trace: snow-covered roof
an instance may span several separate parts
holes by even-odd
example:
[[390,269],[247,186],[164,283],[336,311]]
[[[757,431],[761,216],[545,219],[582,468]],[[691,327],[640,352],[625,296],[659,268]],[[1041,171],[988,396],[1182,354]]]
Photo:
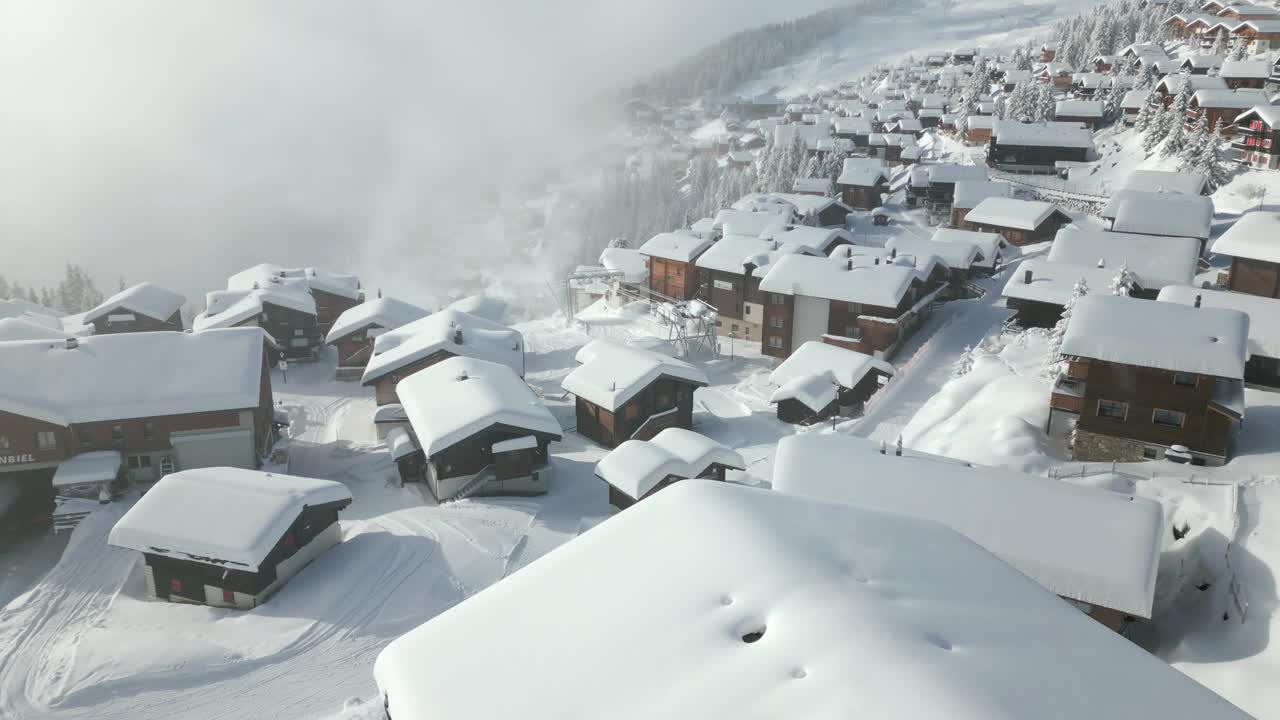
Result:
[[270,263],[261,263],[228,277],[227,290],[246,290],[269,287],[268,285],[282,285],[304,290],[316,290],[357,300],[360,295],[360,282],[356,276],[334,273],[313,267],[297,268],[288,268]]
[[889,175],[883,160],[878,158],[848,158],[843,161],[842,170],[836,181],[838,185],[865,187],[872,187],[880,183],[889,181]]
[[363,374],[362,383],[367,384],[438,352],[444,351],[456,356],[464,356],[504,364],[522,377],[524,361],[523,340],[519,332],[498,323],[460,311],[446,309],[397,328],[394,332],[382,335],[375,342],[375,354],[369,361]]
[[183,295],[150,282],[144,282],[125,289],[113,295],[83,316],[83,323],[91,323],[100,318],[117,312],[121,309],[159,320],[167,320],[182,307],[186,300]]
[[1102,101],[1069,99],[1057,101],[1055,105],[1055,115],[1059,117],[1071,117],[1100,118],[1104,115]]
[[1076,300],[1061,346],[1062,354],[1143,367],[1202,374],[1231,379],[1241,379],[1248,356],[1248,315],[1235,310],[1212,308],[1194,308],[1172,303],[1163,303],[1099,293],[1091,293]]
[[1169,74],[1159,80],[1155,87],[1157,91],[1163,90],[1166,94],[1176,95],[1180,92],[1184,84],[1189,84],[1193,92],[1205,89],[1227,89],[1226,80],[1218,76],[1181,74]]
[[649,441],[629,440],[622,443],[597,464],[594,474],[633,499],[643,498],[669,475],[687,479],[697,477],[714,463],[738,470],[744,469],[746,464],[740,454],[701,434],[681,428],[666,428]]
[[722,209],[715,215],[715,227],[721,230],[724,235],[736,235],[770,239],[777,233],[784,231],[794,212],[794,208],[790,203],[776,202],[772,204],[779,211],[752,211],[732,209]]
[[976,243],[940,242],[905,234],[892,237],[885,244],[886,249],[897,251],[897,256],[916,256],[927,257],[931,255],[939,257],[951,269],[968,270],[976,261],[981,251]]
[[30,314],[45,317],[59,317],[60,313],[37,303],[17,298],[0,299],[0,318],[17,317],[26,314]]
[[930,183],[955,184],[962,182],[987,182],[988,174],[986,165],[963,165],[955,163],[938,163],[919,166],[926,172]]
[[1256,210],[1244,214],[1223,233],[1215,242],[1211,249],[1214,254],[1269,262],[1280,263],[1280,213]]
[[1113,218],[1112,229],[1118,232],[1187,237],[1192,237],[1203,240],[1209,237],[1214,210],[1212,199],[1205,196],[1166,192],[1160,193],[1121,190],[1116,192],[1102,212],[1103,218]]
[[854,262],[851,269],[846,262],[833,259],[791,254],[776,261],[761,281],[760,286],[761,291],[790,295],[801,295],[889,308],[896,307],[918,276],[915,267],[889,263],[862,265]]
[[1148,290],[1157,290],[1167,285],[1189,284],[1193,281],[1200,252],[1200,242],[1197,238],[1145,235],[1088,229],[1062,228],[1057,234],[1047,256],[1047,261],[1066,263],[1084,266],[1099,265],[1117,273],[1122,265],[1126,266],[1141,287]]
[[1047,202],[1024,200],[1006,197],[992,196],[984,199],[966,213],[964,218],[966,222],[984,225],[1025,230],[1034,230],[1044,223],[1055,213],[1060,213],[1056,205]]
[[622,272],[624,281],[630,283],[641,283],[647,278],[648,270],[644,257],[637,249],[609,247],[601,251],[599,261],[602,266],[609,270]]
[[846,118],[835,118],[831,123],[836,134],[869,134],[872,130],[871,124],[868,119],[860,117],[850,117]]
[[69,335],[59,328],[51,327],[48,324],[36,321],[30,314],[17,317],[10,317],[0,318],[0,342],[32,340],[63,340]]
[[74,340],[9,342],[0,344],[0,376],[6,380],[0,387],[0,410],[61,425],[259,407],[265,334],[259,328],[234,328],[197,333],[167,332],[107,334]]
[[[1161,506],[1152,500],[993,467],[975,467],[908,450],[900,457],[891,446],[882,455],[878,445],[862,438],[831,434],[804,434],[781,439],[772,475],[774,490],[934,521],[952,528],[1056,594],[1142,617],[1150,618],[1164,529]],[[1087,519],[1089,532],[1063,532],[1063,518]]]
[[85,483],[116,480],[123,464],[123,458],[121,452],[117,450],[82,452],[62,461],[58,466],[52,479],[52,484],[56,488]]
[[163,477],[118,521],[110,533],[108,543],[113,546],[241,570],[256,571],[305,508],[339,503],[343,508],[353,500],[350,491],[338,482],[234,468],[212,467],[177,472]]
[[804,177],[795,179],[792,190],[797,193],[820,193],[826,195],[831,189],[831,179],[827,177]]
[[411,433],[403,427],[395,427],[386,432],[385,441],[391,459],[396,461],[421,449],[416,444]]
[[[1043,258],[1031,258],[1020,263],[1003,288],[1001,297],[1064,305],[1073,292],[1073,288],[1079,280],[1084,279],[1092,292],[1109,292],[1108,286],[1119,273],[1119,266],[1099,268],[1093,264],[1077,264],[1062,262],[1051,262]],[[1026,272],[1031,272],[1031,283],[1026,282]]]
[[[647,717],[681,720],[716,718],[834,718],[854,717],[971,720],[999,718],[1160,717],[1245,718],[1244,713],[1146,651],[1098,624],[976,545],[936,523],[721,482],[691,480],[675,484],[391,642],[375,662],[374,675],[391,716],[478,720]],[[1063,539],[1074,539],[1057,516],[1048,525]]]
[[778,249],[779,243],[773,240],[762,239],[753,235],[743,235],[727,234],[694,261],[696,266],[701,269],[740,274],[744,273],[744,266],[749,260],[755,265],[760,265],[758,258]]
[[1008,197],[1012,195],[1012,186],[1008,183],[1001,181],[977,180],[958,180],[954,187],[952,209],[971,209],[983,200],[989,197]]
[[[1264,60],[1226,60],[1220,65],[1219,76],[1224,78],[1245,79],[1269,79],[1271,72],[1272,64]],[[1268,8],[1274,12],[1274,8]]]
[[782,124],[774,128],[774,147],[784,148],[792,144],[797,137],[810,149],[814,149],[819,141],[831,137],[831,125],[826,123],[802,124]]
[[1274,128],[1280,125],[1280,106],[1266,105],[1258,105],[1236,116],[1233,122],[1235,124],[1240,125],[1252,118],[1256,118],[1264,122],[1267,127]]
[[936,243],[952,243],[972,245],[978,249],[980,254],[976,261],[985,265],[994,266],[998,254],[1007,244],[1002,235],[998,233],[980,232],[947,228],[939,228],[930,239]]
[[582,347],[574,357],[578,364],[562,381],[562,389],[611,412],[619,408],[660,377],[666,376],[704,387],[709,381],[705,372],[688,363],[654,351],[624,345],[608,340],[596,339]]
[[1261,104],[1266,104],[1269,100],[1265,90],[1249,88],[1249,89],[1226,90],[1220,89],[1205,89],[1196,91],[1192,97],[1192,103],[1200,107],[1213,108],[1231,108],[1245,110]]
[[1077,122],[1041,122],[1025,123],[1013,120],[994,120],[992,127],[992,135],[998,144],[1009,146],[1035,146],[1081,148],[1093,148],[1092,132]]
[[1172,286],[1161,288],[1157,300],[1195,306],[1198,297],[1203,308],[1218,308],[1240,311],[1249,316],[1248,332],[1250,354],[1273,358],[1280,358],[1280,299],[1241,293],[1182,285]]
[[209,292],[206,297],[206,310],[193,319],[192,328],[197,331],[234,327],[263,312],[266,307],[273,305],[311,315],[316,315],[316,307],[311,294],[283,286],[252,290],[230,290]]
[[1187,195],[1200,195],[1207,186],[1208,181],[1203,173],[1150,170],[1134,170],[1128,174],[1117,189],[1147,192],[1181,193]]
[[645,242],[637,251],[642,255],[683,262],[691,261],[712,245],[713,241],[694,234],[689,234],[677,231],[660,233]]
[[1119,106],[1123,109],[1135,109],[1140,110],[1146,103],[1150,93],[1149,90],[1129,90],[1124,95]]
[[374,423],[380,423],[403,422],[407,421],[407,417],[404,413],[402,405],[398,403],[390,403],[377,406],[374,412],[373,419]]
[[326,338],[326,343],[332,344],[350,334],[375,326],[387,330],[398,328],[428,315],[428,311],[409,303],[388,297],[382,297],[367,300],[344,311],[336,320]]
[[397,384],[396,393],[414,431],[419,447],[430,457],[494,425],[502,425],[560,440],[562,430],[555,418],[517,373],[508,366],[471,357],[452,357],[410,375]]
[[809,341],[802,344],[770,374],[770,382],[779,387],[770,398],[771,404],[786,399],[797,399],[814,411],[820,411],[836,398],[838,387],[852,389],[873,369],[891,376],[896,371],[891,364],[862,353],[817,341]]
[[1280,33],[1280,20],[1270,19],[1266,20],[1247,20],[1232,27],[1232,33],[1237,32],[1244,27],[1248,27],[1260,34]]
[[853,242],[853,235],[844,229],[836,228],[827,228],[804,226],[793,226],[783,233],[774,235],[774,241],[816,253],[827,254],[835,244],[841,241]]

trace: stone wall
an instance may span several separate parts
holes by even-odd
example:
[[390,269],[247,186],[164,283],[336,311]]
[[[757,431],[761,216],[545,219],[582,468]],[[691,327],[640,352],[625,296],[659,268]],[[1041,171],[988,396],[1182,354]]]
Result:
[[1148,444],[1129,439],[1093,433],[1076,427],[1074,434],[1072,459],[1079,461],[1100,461],[1139,462],[1144,461],[1143,450]]

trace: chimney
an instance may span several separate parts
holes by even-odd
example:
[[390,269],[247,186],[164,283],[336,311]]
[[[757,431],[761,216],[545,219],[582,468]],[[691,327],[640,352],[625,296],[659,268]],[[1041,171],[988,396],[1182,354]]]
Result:
[[258,281],[254,281],[252,286],[254,290],[255,289],[259,289],[259,285]]
[[1202,294],[1196,294],[1194,302],[1194,308],[1200,308],[1202,304]]
[[1105,258],[1099,258],[1097,262],[1097,267],[1100,268],[1105,268]]
[[465,368],[459,372],[457,379],[460,381],[464,381],[470,378]]
[[65,341],[65,348],[69,350],[78,348],[79,345],[78,338],[74,337],[68,337]]
[[901,456],[903,450],[902,437],[900,434],[897,438],[895,452],[895,456]]
[[897,252],[896,247],[890,250],[890,258],[895,259],[897,258]]
[[457,326],[454,330],[453,337],[453,342],[459,345],[463,344],[463,330],[461,326]]
[[877,257],[874,258],[874,264],[876,265],[880,265],[881,258],[877,256]]
[[1024,278],[1023,280],[1024,284],[1031,284],[1033,276],[1033,272],[1030,268],[1024,271]]
[[853,269],[853,261],[851,256],[847,261],[846,265],[846,269],[850,271]]

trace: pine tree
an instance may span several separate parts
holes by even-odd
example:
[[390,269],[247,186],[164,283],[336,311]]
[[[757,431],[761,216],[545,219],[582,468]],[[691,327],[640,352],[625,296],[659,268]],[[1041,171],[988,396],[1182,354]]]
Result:
[[1164,120],[1164,138],[1165,144],[1161,154],[1166,157],[1173,156],[1181,150],[1186,139],[1185,126],[1185,119],[1191,99],[1194,93],[1189,77],[1184,77],[1181,89],[1170,105],[1167,112],[1168,117]]
[[1230,179],[1232,172],[1225,148],[1226,142],[1222,130],[1222,120],[1215,122],[1213,131],[1209,135],[1206,142],[1202,148],[1200,156],[1194,168],[1195,172],[1203,173],[1208,180],[1211,188],[1215,189],[1227,183]]
[[962,353],[957,359],[953,366],[952,378],[958,378],[967,374],[972,370],[974,362],[973,351],[970,345],[966,345]]
[[8,283],[3,276],[0,276],[0,301],[10,297],[11,289]]
[[1135,131],[1140,133],[1149,130],[1152,124],[1158,115],[1157,105],[1160,95],[1153,90],[1147,95],[1135,121]]
[[1189,133],[1182,149],[1179,154],[1178,172],[1196,172],[1195,168],[1203,152],[1205,144],[1210,141],[1210,136],[1206,121],[1206,113],[1201,112],[1198,116],[1196,121]]
[[1228,59],[1239,61],[1246,59],[1249,51],[1248,44],[1239,36],[1233,38],[1229,52]]
[[1052,380],[1057,376],[1059,369],[1061,347],[1076,301],[1088,293],[1089,289],[1086,279],[1082,277],[1074,286],[1072,293],[1064,305],[1061,318],[1052,330],[1049,337],[1048,349],[1042,374],[1046,379]]
[[1052,121],[1056,116],[1056,104],[1051,87],[1047,84],[1042,84],[1037,87],[1036,92],[1036,109],[1033,119],[1039,121]]
[[1117,274],[1112,280],[1109,286],[1110,293],[1117,296],[1128,296],[1133,282],[1133,277],[1125,262],[1121,266]]

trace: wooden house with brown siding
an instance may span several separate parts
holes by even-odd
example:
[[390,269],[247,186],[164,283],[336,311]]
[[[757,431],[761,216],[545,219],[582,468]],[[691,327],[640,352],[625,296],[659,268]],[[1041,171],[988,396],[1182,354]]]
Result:
[[399,383],[396,392],[413,431],[414,450],[395,457],[404,482],[423,482],[437,501],[455,500],[475,495],[534,495],[547,493],[550,476],[548,444],[561,439],[561,425],[516,372],[506,365],[469,357],[451,357],[414,373]]
[[1078,298],[1060,348],[1067,368],[1057,379],[1051,397],[1049,427],[1052,433],[1057,412],[1074,421],[1072,456],[1081,461],[1137,461],[1163,458],[1199,464],[1221,465],[1231,457],[1235,427],[1244,416],[1243,378],[1248,354],[1248,316],[1240,311],[1156,302],[1099,293]]
[[325,343],[334,347],[337,353],[337,374],[338,378],[360,377],[373,355],[376,338],[385,333],[427,316],[429,311],[396,299],[379,297],[365,302],[350,309],[339,316],[329,331]]
[[1001,234],[1009,244],[1016,246],[1051,241],[1059,229],[1072,221],[1068,216],[1051,203],[993,196],[982,200],[971,210],[966,213],[960,229],[981,232],[993,232]]
[[353,501],[349,490],[339,482],[220,467],[183,471],[167,476],[151,489],[115,524],[108,538],[109,545],[142,552],[146,597],[177,602],[243,609],[257,607],[318,556],[341,541],[338,513]]
[[888,382],[895,372],[894,367],[883,360],[835,345],[816,341],[806,341],[770,374],[770,382],[777,387],[770,398],[770,403],[776,405],[778,420],[794,424],[809,425],[842,414],[847,415],[859,410],[870,397]]
[[669,427],[692,429],[693,391],[708,384],[709,380],[703,371],[686,362],[652,351],[623,345],[605,340],[594,340],[579,350],[575,357],[579,365],[563,379],[562,388],[576,397],[577,432],[603,446],[612,448],[629,439],[647,440]]
[[83,315],[83,324],[94,326],[94,335],[129,332],[164,331],[180,331],[184,329],[181,310],[186,301],[185,296],[155,284],[147,282],[123,289]]
[[287,359],[314,359],[323,341],[317,318],[314,300],[308,293],[274,284],[259,289],[215,291],[206,294],[206,310],[194,318],[192,324],[194,332],[235,327],[259,327],[270,337],[272,347]]
[[1239,163],[1258,169],[1273,170],[1280,168],[1280,108],[1268,105],[1254,107],[1238,116],[1233,123],[1236,128],[1236,135],[1232,143],[1232,148]]
[[339,316],[349,309],[363,302],[364,298],[359,279],[355,276],[335,273],[312,267],[300,268],[287,268],[264,262],[229,277],[227,285],[228,290],[246,290],[278,286],[306,292],[313,299],[321,338],[328,333]]
[[659,296],[676,300],[688,300],[694,298],[698,290],[697,274],[693,262],[712,245],[713,239],[680,231],[657,234],[638,249],[647,262],[649,290]]
[[1077,122],[1044,122],[1024,123],[1012,120],[994,120],[988,149],[987,162],[989,166],[1012,172],[1054,172],[1058,162],[1081,162],[1087,160],[1093,149],[1092,132]]
[[1231,257],[1231,264],[1226,284],[1231,291],[1271,298],[1280,298],[1280,214],[1267,211],[1254,211],[1244,215],[1231,226],[1215,243],[1211,249],[1214,254]]
[[844,203],[849,207],[864,210],[870,210],[881,205],[883,194],[889,190],[889,175],[884,161],[878,158],[848,158],[844,162],[842,171],[836,182]]
[[[276,440],[270,379],[262,330],[239,328],[197,333],[155,332],[114,334],[62,340],[0,343],[0,375],[7,380],[0,389],[0,477],[15,479],[31,515],[47,515],[55,491],[96,497],[128,481],[149,483],[177,470],[213,466],[256,468]],[[82,455],[94,455],[93,462],[63,469],[62,465]]]
[[476,315],[455,310],[447,309],[409,323],[378,337],[374,343],[374,352],[362,374],[362,385],[374,387],[376,401],[379,406],[396,403],[396,386],[403,379],[448,358],[457,356],[470,357],[506,365],[523,378],[524,372],[524,344],[520,332]]
[[626,440],[597,463],[595,474],[609,486],[610,505],[617,510],[623,510],[673,484],[686,479],[705,479],[725,481],[727,470],[743,470],[747,464],[738,453],[700,434],[681,428],[669,428],[660,432],[650,440]]

